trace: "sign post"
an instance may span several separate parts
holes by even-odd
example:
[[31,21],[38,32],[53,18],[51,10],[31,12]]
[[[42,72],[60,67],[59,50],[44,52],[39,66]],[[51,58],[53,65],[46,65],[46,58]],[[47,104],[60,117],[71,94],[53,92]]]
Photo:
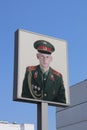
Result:
[[37,106],[37,130],[48,130],[48,103],[41,102],[43,103],[38,103]]

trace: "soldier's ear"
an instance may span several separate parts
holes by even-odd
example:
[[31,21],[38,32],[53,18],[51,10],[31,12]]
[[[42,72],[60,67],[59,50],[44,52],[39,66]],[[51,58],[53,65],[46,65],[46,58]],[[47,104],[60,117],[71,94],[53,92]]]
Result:
[[38,60],[39,58],[39,54],[37,52],[36,56]]
[[51,55],[51,61],[53,61],[53,57]]

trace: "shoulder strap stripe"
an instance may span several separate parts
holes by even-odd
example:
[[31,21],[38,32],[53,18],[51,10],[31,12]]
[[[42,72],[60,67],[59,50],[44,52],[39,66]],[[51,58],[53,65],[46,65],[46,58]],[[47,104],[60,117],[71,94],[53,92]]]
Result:
[[36,70],[36,66],[28,66],[27,69],[29,71]]
[[59,72],[53,69],[52,70],[53,74],[59,76],[57,77],[62,77],[62,74]]

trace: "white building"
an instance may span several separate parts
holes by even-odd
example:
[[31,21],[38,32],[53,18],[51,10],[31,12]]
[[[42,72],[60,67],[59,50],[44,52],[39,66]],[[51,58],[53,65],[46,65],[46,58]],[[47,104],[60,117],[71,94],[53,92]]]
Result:
[[69,107],[65,108],[57,108],[56,111],[56,126],[57,130],[87,130],[87,80],[85,80],[81,82],[74,85],[70,87],[70,99],[71,105]]
[[10,124],[9,123],[4,121],[0,121],[0,130],[34,130],[34,125],[32,124],[18,124],[14,123]]

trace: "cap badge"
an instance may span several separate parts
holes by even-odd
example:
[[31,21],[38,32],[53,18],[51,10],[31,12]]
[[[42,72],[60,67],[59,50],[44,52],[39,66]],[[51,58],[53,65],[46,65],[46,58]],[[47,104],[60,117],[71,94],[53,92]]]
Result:
[[47,50],[47,47],[45,46],[44,45],[43,50]]
[[42,43],[46,45],[47,43],[48,42],[44,42]]

